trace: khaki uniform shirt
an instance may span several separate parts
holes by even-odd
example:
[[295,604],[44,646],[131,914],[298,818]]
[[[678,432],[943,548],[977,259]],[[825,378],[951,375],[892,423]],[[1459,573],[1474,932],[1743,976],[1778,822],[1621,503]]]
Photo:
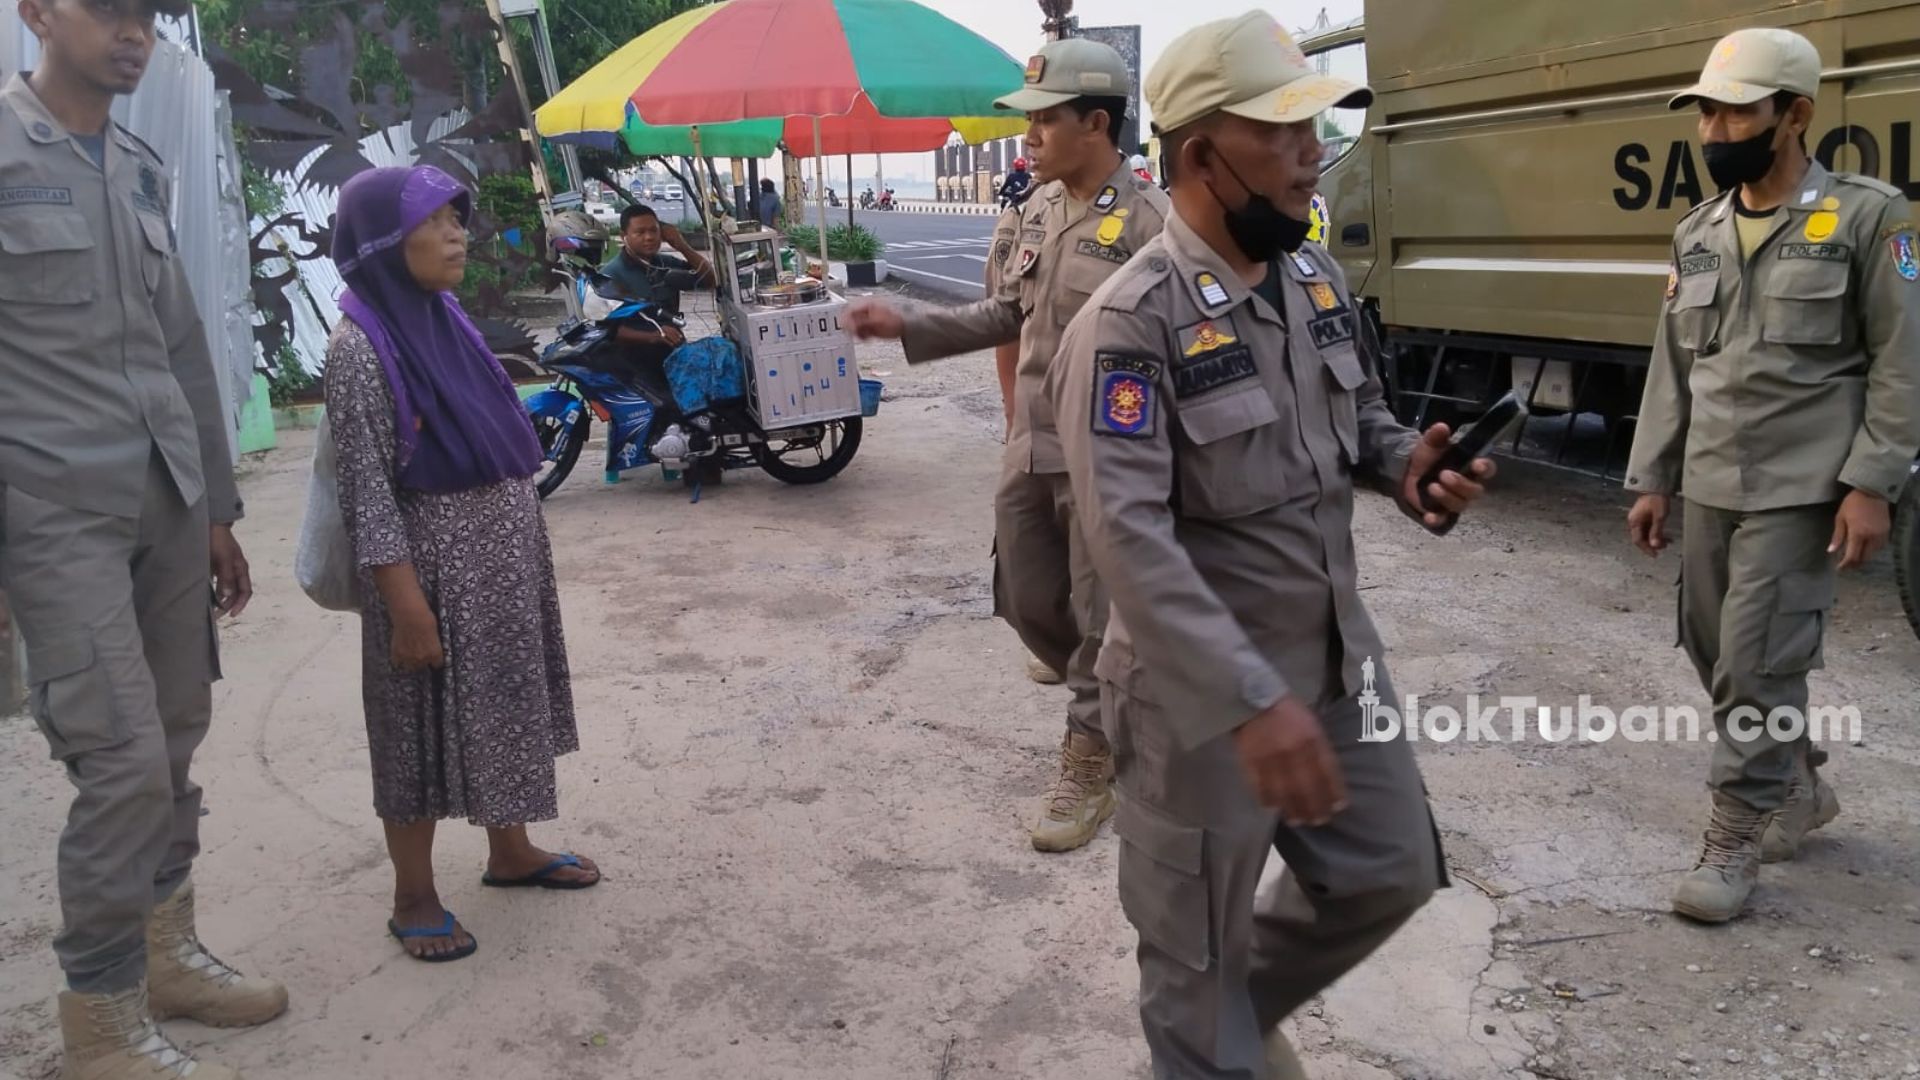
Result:
[[[1059,473],[1066,470],[1043,382],[1067,323],[1081,310],[1093,292],[1160,231],[1170,213],[1169,199],[1158,187],[1135,176],[1122,158],[1116,158],[1116,168],[1091,204],[1075,206],[1060,181],[1049,182],[1034,192],[1023,206],[1002,216],[992,257],[1006,265],[997,294],[961,308],[918,307],[907,314],[903,343],[909,362],[920,362],[1019,340],[1013,420],[1007,441],[1006,466],[1020,472]],[[1017,213],[1017,233],[1007,227]]]
[[1398,495],[1417,436],[1394,419],[1359,348],[1358,311],[1335,261],[1317,244],[1280,259],[1282,311],[1250,292],[1211,248],[1177,218],[1101,289],[1067,331],[1051,387],[1074,496],[1098,575],[1112,596],[1112,619],[1096,671],[1102,678],[1160,706],[1188,750],[1231,730],[1289,694],[1314,707],[1360,691],[1362,662],[1382,655],[1381,641],[1360,599],[1351,522],[1355,477]]
[[1752,511],[1835,502],[1850,488],[1897,500],[1920,444],[1920,294],[1911,206],[1897,189],[1869,178],[1828,173],[1817,162],[1749,260],[1742,257],[1731,191],[1684,217],[1676,230],[1670,283],[1654,346],[1625,486],[1634,491],[1670,494],[1726,510]]
[[0,484],[70,508],[119,517],[139,516],[150,457],[157,448],[187,504],[206,496],[211,521],[230,524],[242,515],[229,452],[227,415],[210,350],[176,247],[169,216],[171,194],[160,161],[146,145],[115,124],[108,129],[104,171],[47,111],[22,75],[15,74],[0,93]]

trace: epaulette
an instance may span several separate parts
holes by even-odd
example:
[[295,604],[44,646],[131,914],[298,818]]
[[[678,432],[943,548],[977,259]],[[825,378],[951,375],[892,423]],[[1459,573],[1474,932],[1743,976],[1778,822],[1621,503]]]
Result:
[[1859,174],[1837,172],[1830,174],[1835,181],[1866,188],[1889,199],[1904,198],[1906,194],[1902,189],[1873,177]]
[[1693,217],[1722,202],[1732,198],[1738,188],[1729,188],[1713,198],[1699,204],[1682,216],[1676,223],[1675,231],[1677,236],[1679,227],[1683,225]]
[[1101,309],[1131,313],[1137,309],[1141,300],[1154,288],[1171,277],[1173,264],[1156,237],[1115,273],[1102,288]]
[[150,160],[152,164],[158,167],[164,167],[165,163],[164,158],[155,151],[152,146],[136,133],[115,121],[114,126],[117,131],[123,134],[140,148]]

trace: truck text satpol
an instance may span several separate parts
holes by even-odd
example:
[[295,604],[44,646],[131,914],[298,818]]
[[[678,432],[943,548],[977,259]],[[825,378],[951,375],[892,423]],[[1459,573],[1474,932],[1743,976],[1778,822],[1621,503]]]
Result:
[[[1647,145],[1635,142],[1619,146],[1614,156],[1614,172],[1624,183],[1613,190],[1614,201],[1623,210],[1691,208],[1710,196],[1702,181],[1703,171],[1695,161],[1693,140],[1673,140],[1665,152],[1657,185],[1652,170],[1653,154]],[[1920,199],[1920,178],[1916,178],[1914,166],[1914,124],[1910,121],[1892,122],[1884,140],[1871,129],[1857,125],[1837,126],[1828,131],[1815,148],[1815,157],[1827,168],[1833,171],[1842,146],[1852,146],[1851,171],[1881,179],[1901,188],[1910,199]]]

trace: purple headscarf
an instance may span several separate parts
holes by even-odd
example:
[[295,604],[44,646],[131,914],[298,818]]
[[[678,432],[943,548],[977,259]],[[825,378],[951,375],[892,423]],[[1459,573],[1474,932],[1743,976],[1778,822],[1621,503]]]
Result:
[[396,476],[403,487],[437,494],[467,490],[537,472],[542,455],[530,421],[508,377],[452,294],[429,292],[418,284],[406,264],[403,247],[408,234],[451,202],[465,222],[471,215],[471,196],[465,187],[436,167],[370,169],[355,176],[343,187],[337,210],[331,255],[350,288],[340,296],[340,310],[366,333],[385,370],[395,400]]

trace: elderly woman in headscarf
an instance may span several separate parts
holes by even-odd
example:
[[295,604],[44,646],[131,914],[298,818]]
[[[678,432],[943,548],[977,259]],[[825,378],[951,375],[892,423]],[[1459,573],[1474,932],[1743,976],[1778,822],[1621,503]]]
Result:
[[483,884],[577,890],[599,882],[592,861],[535,847],[525,826],[557,817],[555,758],[579,747],[549,539],[531,478],[542,460],[535,434],[508,377],[450,291],[464,277],[471,195],[438,168],[367,170],[345,185],[338,205],[332,254],[347,283],[324,374],[328,423],[335,443],[340,498],[363,597],[363,696],[377,816],[382,819],[396,880],[390,931],[418,960],[445,961],[472,954],[477,942],[439,900],[431,862],[436,820],[463,817],[487,830],[490,851]]

